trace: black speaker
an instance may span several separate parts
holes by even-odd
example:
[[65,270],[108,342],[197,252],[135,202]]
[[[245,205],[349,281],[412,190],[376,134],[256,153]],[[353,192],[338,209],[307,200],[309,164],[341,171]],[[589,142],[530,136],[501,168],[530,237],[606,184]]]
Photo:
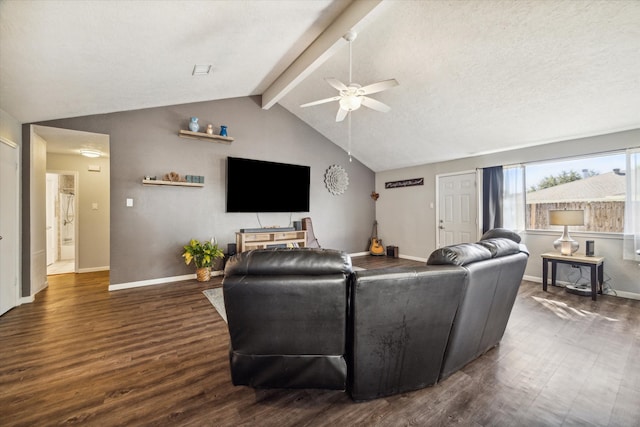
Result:
[[586,256],[594,256],[595,246],[595,242],[592,240],[587,240],[586,243]]
[[295,230],[298,231],[302,230],[302,221],[293,221],[293,225]]
[[232,256],[236,254],[236,249],[237,251],[236,244],[234,243],[228,243],[227,256],[231,257]]

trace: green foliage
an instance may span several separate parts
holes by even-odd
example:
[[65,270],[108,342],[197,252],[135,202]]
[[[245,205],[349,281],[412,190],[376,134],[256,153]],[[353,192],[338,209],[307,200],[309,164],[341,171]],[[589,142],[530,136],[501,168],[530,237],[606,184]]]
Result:
[[[538,184],[530,187],[529,191],[536,191],[571,182],[578,180],[583,179],[583,174],[573,170],[568,171],[563,171],[557,175],[553,175],[547,176],[540,180]],[[587,177],[598,175],[598,172],[593,170],[589,170],[585,172]]]
[[224,257],[224,253],[218,246],[214,238],[209,241],[201,242],[195,239],[190,240],[189,244],[184,246],[184,251],[182,256],[188,266],[193,260],[196,268],[211,267],[215,259]]

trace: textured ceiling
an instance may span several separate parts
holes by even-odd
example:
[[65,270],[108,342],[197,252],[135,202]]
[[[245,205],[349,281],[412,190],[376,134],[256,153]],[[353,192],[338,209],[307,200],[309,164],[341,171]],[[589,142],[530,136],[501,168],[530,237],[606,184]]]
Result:
[[[22,122],[29,122],[68,117],[261,94],[266,88],[335,18],[345,8],[345,3],[328,0],[301,1],[291,0],[180,1],[176,0],[128,1],[61,1],[1,0],[0,8],[0,107]],[[213,74],[206,76],[191,76],[195,64],[213,64]]]
[[[401,85],[372,97],[392,106],[389,113],[381,113],[363,108],[352,113],[352,153],[374,172],[640,127],[640,1],[411,1],[385,0],[382,12],[371,16],[353,44],[353,80],[363,85],[394,77]],[[0,4],[0,108],[22,122],[26,122],[251,95],[262,94],[349,4],[344,1],[214,1],[42,2],[3,0]],[[280,104],[338,145],[347,149],[347,121],[335,123],[336,103],[300,109],[302,103],[336,95],[336,91],[322,79],[329,76],[348,81],[348,47],[343,43],[327,60],[279,99]],[[213,63],[214,74],[195,78],[190,74],[195,63]]]

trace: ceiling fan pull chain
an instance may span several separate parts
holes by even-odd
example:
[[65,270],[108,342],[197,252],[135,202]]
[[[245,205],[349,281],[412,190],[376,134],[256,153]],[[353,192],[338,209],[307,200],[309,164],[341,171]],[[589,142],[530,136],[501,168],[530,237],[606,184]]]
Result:
[[[351,144],[352,136],[351,132],[352,128],[351,121],[351,109],[348,112],[348,154],[349,162],[352,163]],[[349,85],[351,85],[353,81],[352,76],[352,44],[354,36],[348,36],[349,48]]]
[[351,147],[351,111],[349,111],[348,114],[348,152],[349,162],[352,162]]

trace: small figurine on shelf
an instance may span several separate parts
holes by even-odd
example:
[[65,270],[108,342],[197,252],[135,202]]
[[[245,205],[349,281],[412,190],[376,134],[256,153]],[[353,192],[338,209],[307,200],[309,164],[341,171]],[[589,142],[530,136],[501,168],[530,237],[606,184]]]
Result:
[[198,132],[199,128],[198,118],[196,117],[191,117],[189,125],[189,129],[193,132]]
[[213,135],[213,126],[212,124],[208,124],[206,129],[206,133],[209,135]]
[[224,137],[228,136],[227,133],[227,126],[225,125],[221,125],[220,134],[220,136],[224,136]]

